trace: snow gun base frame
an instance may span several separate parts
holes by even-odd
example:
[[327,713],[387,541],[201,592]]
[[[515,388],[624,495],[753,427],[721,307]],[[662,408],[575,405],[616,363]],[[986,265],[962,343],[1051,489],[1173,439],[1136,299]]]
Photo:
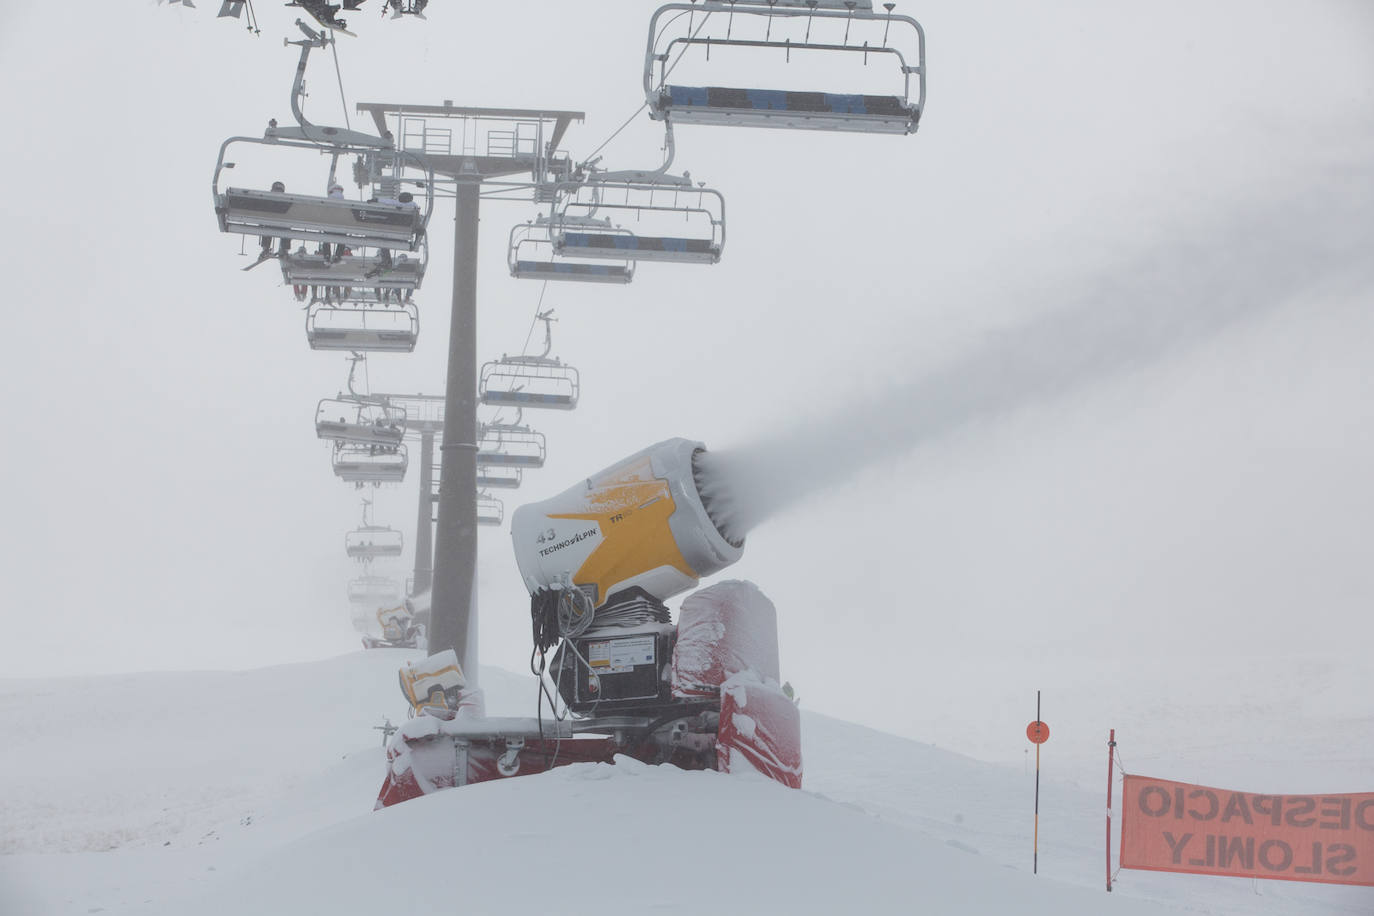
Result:
[[[653,625],[628,632],[611,628],[589,632],[561,648],[551,672],[571,710],[586,709],[584,716],[561,719],[483,717],[480,700],[464,693],[454,709],[428,706],[399,729],[387,748],[388,771],[375,807],[381,808],[442,789],[539,772],[574,763],[612,763],[619,754],[650,764],[671,764],[683,769],[759,773],[794,788],[801,787],[800,718],[796,705],[776,683],[776,628],[771,617],[761,625],[741,618],[754,610],[716,592],[714,601],[684,602],[679,625]],[[647,679],[640,666],[624,663],[634,646],[607,647],[616,640],[638,640],[655,648]],[[572,652],[599,664],[598,700],[586,696],[593,675],[573,667]],[[592,658],[589,643],[601,643],[599,656]]]

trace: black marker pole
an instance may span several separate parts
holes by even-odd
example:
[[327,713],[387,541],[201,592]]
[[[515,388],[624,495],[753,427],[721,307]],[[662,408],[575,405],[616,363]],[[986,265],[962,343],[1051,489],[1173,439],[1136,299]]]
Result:
[[[1040,768],[1040,743],[1036,742],[1037,760],[1035,786],[1035,806],[1033,868],[1033,874],[1038,874],[1038,815]],[[1036,723],[1041,722],[1041,692],[1037,689],[1037,702]]]

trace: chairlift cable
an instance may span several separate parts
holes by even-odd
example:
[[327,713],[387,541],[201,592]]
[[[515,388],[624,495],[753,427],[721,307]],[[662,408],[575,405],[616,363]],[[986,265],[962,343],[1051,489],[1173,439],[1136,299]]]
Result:
[[340,90],[341,102],[346,126],[351,132],[351,125],[349,117],[346,96],[342,84],[341,71],[337,55],[337,40],[331,40],[330,44],[336,71],[336,76]]
[[[592,159],[636,118],[649,104],[646,99],[629,118],[597,147],[583,160],[583,164]],[[683,47],[675,59],[663,73],[662,80],[666,80],[691,45],[690,40]],[[702,21],[689,38],[694,39],[705,26],[713,13],[707,12]],[[675,18],[664,25],[664,30],[677,18],[685,13],[679,13]]]
[[534,328],[539,319],[540,309],[546,291],[548,286],[548,280],[544,280],[539,295],[526,339],[522,348],[521,355],[527,355]]

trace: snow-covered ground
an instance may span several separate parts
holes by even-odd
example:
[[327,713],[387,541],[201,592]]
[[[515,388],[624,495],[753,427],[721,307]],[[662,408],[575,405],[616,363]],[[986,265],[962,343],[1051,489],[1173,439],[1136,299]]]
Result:
[[[637,764],[587,765],[430,796],[380,812],[370,811],[384,771],[380,736],[371,726],[404,713],[394,671],[413,651],[381,650],[312,663],[230,673],[168,673],[0,682],[0,775],[0,912],[7,914],[166,913],[367,913],[426,910],[520,913],[557,902],[559,912],[886,913],[1045,913],[1374,914],[1374,890],[1122,871],[1110,898],[1103,889],[1103,787],[1045,774],[1041,786],[1039,875],[1031,875],[1033,774],[818,715],[804,715],[805,789],[792,792],[758,777],[686,772]],[[1305,778],[1324,780],[1308,790],[1358,791],[1372,786],[1325,783],[1374,772],[1373,721],[1360,699],[1306,715],[1297,738],[1264,735],[1275,710],[1238,705],[1197,723],[1236,759],[1254,759],[1268,745],[1267,767],[1289,785],[1237,787],[1285,790]],[[533,679],[487,668],[483,673],[491,714],[528,714]],[[1152,708],[1195,722],[1204,707],[1164,694]],[[1318,697],[1346,695],[1315,668],[1303,680]]]

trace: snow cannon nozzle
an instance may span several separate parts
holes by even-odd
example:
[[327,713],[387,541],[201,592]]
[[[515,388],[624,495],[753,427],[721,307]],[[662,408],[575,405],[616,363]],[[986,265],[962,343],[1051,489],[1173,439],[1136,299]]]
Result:
[[596,615],[608,614],[608,607],[647,598],[659,602],[697,586],[699,580],[735,563],[742,555],[744,538],[727,536],[720,509],[729,504],[715,470],[704,459],[708,452],[701,442],[678,438],[661,442],[625,458],[550,499],[519,507],[512,516],[511,535],[519,569],[531,596],[561,594],[580,605],[588,603]]

